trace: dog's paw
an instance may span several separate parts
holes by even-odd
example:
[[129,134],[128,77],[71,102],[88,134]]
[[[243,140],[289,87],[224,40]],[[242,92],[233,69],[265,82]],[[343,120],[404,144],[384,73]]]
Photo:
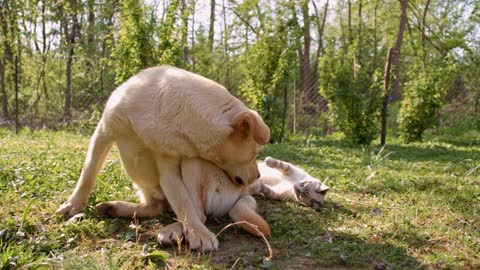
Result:
[[182,224],[179,222],[175,222],[161,229],[158,235],[157,239],[160,244],[164,246],[170,246],[178,243],[182,241],[183,237],[183,231]]
[[219,247],[219,242],[215,235],[211,232],[204,226],[199,226],[195,227],[190,227],[185,230],[185,235],[190,247],[190,249],[195,250],[200,250],[203,252],[213,251],[217,251]]
[[82,211],[85,207],[87,203],[79,200],[69,199],[69,200],[60,206],[56,211],[57,214],[68,217],[72,217],[76,215]]

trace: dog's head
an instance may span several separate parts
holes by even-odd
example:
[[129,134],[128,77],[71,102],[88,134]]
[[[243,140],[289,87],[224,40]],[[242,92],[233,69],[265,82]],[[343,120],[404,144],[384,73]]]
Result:
[[267,144],[270,138],[270,131],[268,127],[263,121],[261,117],[254,111],[250,110],[246,110],[234,116],[230,122],[231,131],[229,136],[225,139],[222,145],[216,149],[215,156],[212,160],[216,165],[223,169],[233,182],[240,185],[248,185],[253,183],[260,175],[257,164],[257,154],[262,150],[263,145]]

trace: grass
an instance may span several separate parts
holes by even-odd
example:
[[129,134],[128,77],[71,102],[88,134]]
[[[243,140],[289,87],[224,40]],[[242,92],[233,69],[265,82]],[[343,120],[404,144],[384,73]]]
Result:
[[[22,268],[27,269],[48,268],[83,269],[153,269],[159,267],[202,269],[248,268],[293,269],[480,269],[480,132],[478,128],[462,127],[464,132],[453,129],[427,134],[425,142],[405,145],[389,137],[389,144],[384,148],[375,145],[367,147],[348,144],[335,135],[325,138],[293,139],[285,145],[269,145],[261,157],[269,155],[298,164],[319,178],[324,179],[331,188],[324,208],[318,211],[292,203],[272,202],[259,199],[259,211],[271,225],[272,236],[269,240],[275,254],[271,262],[263,261],[268,251],[263,241],[236,228],[229,228],[220,235],[220,251],[212,254],[203,254],[188,251],[184,245],[167,249],[156,243],[156,235],[162,226],[173,222],[173,216],[167,213],[154,219],[135,221],[127,219],[111,219],[96,215],[94,205],[107,200],[137,200],[130,182],[122,172],[116,150],[111,153],[99,177],[84,216],[77,221],[69,223],[54,214],[55,210],[70,195],[79,175],[88,143],[88,137],[64,132],[39,131],[32,133],[25,131],[18,135],[0,128],[0,269]],[[226,219],[207,224],[213,232],[218,232],[230,221]]]

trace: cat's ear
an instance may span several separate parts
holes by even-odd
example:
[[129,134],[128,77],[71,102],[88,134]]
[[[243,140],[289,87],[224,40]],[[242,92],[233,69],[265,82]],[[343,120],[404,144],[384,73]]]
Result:
[[319,182],[319,184],[316,190],[317,193],[321,193],[325,194],[330,188],[326,185],[321,182]]

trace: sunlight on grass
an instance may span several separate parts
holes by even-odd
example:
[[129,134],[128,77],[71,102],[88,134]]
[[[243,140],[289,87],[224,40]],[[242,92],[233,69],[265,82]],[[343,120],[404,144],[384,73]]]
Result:
[[[384,148],[377,146],[356,146],[347,143],[337,136],[325,138],[294,138],[285,145],[268,145],[261,157],[273,156],[299,165],[327,183],[331,188],[324,208],[318,211],[292,203],[272,202],[259,199],[259,211],[272,226],[272,236],[269,240],[273,251],[273,260],[267,264],[263,261],[265,250],[263,241],[234,228],[220,236],[221,249],[217,253],[203,254],[188,251],[185,245],[171,248],[162,247],[156,241],[156,235],[162,226],[173,222],[173,216],[167,213],[157,218],[140,220],[138,233],[129,227],[132,221],[127,219],[111,219],[99,216],[94,211],[94,205],[107,200],[136,200],[135,193],[129,180],[122,171],[116,149],[109,155],[82,219],[67,225],[65,220],[53,214],[55,210],[71,193],[79,176],[89,138],[71,133],[40,131],[33,133],[24,131],[17,137],[10,131],[0,129],[0,214],[4,217],[0,222],[1,269],[25,267],[29,268],[50,267],[70,269],[153,269],[159,267],[202,269],[240,267],[264,267],[272,269],[330,267],[338,268],[403,269],[425,268],[444,269],[475,269],[480,267],[480,180],[480,143],[462,143],[462,138],[449,139],[449,135],[429,135],[427,142],[404,145],[394,140]],[[214,232],[218,232],[230,221],[223,220],[207,224]],[[468,138],[479,135],[478,130],[476,134],[465,133]]]

